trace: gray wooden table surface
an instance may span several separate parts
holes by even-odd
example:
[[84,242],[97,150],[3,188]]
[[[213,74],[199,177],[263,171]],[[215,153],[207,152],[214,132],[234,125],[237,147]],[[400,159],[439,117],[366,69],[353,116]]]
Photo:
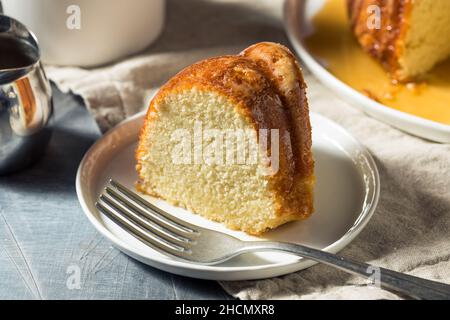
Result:
[[78,165],[85,152],[100,135],[96,125],[80,102],[72,96],[55,92],[55,131],[44,158],[32,167],[18,174],[0,178],[0,299],[226,299],[230,298],[216,282],[196,280],[172,275],[145,265],[130,258],[116,249],[95,230],[81,211],[75,192],[75,178]]

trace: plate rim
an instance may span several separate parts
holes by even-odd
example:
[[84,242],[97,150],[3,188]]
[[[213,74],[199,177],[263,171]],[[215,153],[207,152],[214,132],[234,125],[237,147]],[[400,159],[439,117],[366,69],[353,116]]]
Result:
[[[306,269],[318,263],[301,258],[296,261],[290,262],[283,262],[265,265],[240,267],[207,266],[169,259],[162,256],[150,256],[143,254],[115,235],[99,221],[91,211],[83,194],[85,190],[82,184],[82,173],[91,155],[103,141],[131,123],[145,116],[145,112],[141,112],[121,122],[110,130],[93,144],[84,155],[78,167],[76,177],[76,189],[77,197],[83,212],[97,231],[124,253],[146,264],[171,273],[200,279],[232,281],[245,280],[255,280],[275,277]],[[369,150],[345,129],[333,121],[317,113],[311,112],[311,117],[316,117],[338,130],[354,143],[366,158],[373,174],[374,188],[370,206],[365,213],[361,212],[355,220],[354,225],[340,238],[322,250],[332,253],[337,253],[343,249],[355,239],[371,219],[377,207],[380,196],[380,178],[377,165]],[[194,273],[187,273],[180,270],[188,271]]]
[[444,124],[403,112],[382,104],[371,99],[351,87],[336,77],[318,62],[303,43],[300,27],[305,20],[300,13],[300,8],[305,6],[309,0],[285,0],[283,8],[284,28],[291,44],[307,68],[319,79],[322,84],[331,89],[337,94],[343,97],[351,106],[368,114],[372,117],[394,127],[410,134],[436,142],[443,143],[450,143],[450,125]]

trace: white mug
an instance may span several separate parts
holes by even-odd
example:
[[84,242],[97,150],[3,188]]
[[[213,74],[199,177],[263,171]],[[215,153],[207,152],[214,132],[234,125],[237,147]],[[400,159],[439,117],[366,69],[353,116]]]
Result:
[[90,67],[105,64],[142,50],[149,46],[160,34],[163,28],[165,17],[165,0],[0,0],[5,14],[17,19],[23,23],[34,32],[38,39],[42,52],[42,60],[46,63],[58,65]]

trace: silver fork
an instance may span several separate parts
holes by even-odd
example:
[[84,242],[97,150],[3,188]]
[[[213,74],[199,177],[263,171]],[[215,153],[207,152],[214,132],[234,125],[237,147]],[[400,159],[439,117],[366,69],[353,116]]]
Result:
[[259,251],[282,251],[329,265],[349,273],[372,279],[375,271],[379,272],[379,282],[383,287],[416,299],[450,299],[450,285],[436,282],[369,265],[365,263],[355,261],[327,252],[297,244],[276,242],[261,241],[251,242],[242,241],[232,236],[193,225],[177,218],[158,208],[117,182],[110,180],[96,204],[98,210],[136,238],[161,253],[177,259],[197,264],[208,265],[218,264],[245,253]]

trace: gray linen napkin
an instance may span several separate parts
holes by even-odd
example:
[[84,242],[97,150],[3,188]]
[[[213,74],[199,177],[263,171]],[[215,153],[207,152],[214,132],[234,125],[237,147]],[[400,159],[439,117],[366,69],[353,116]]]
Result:
[[[332,94],[309,73],[305,71],[311,109],[324,115],[344,126],[372,152],[380,169],[382,187],[379,206],[365,230],[341,253],[348,257],[422,277],[450,283],[450,145],[432,143],[406,134],[367,116]],[[48,67],[48,75],[63,91],[72,91],[82,97],[103,131],[147,106],[149,99],[159,86],[184,67],[196,61],[214,55],[236,53],[250,44],[260,41],[272,41],[288,44],[282,25],[282,0],[211,1],[203,0],[170,0],[168,6],[168,19],[165,31],[157,43],[141,54],[104,67],[88,70],[69,68]],[[366,284],[364,280],[322,265],[317,265],[306,270],[278,278],[258,281],[222,282],[224,289],[235,297],[246,299],[394,299],[400,298],[393,294]]]

